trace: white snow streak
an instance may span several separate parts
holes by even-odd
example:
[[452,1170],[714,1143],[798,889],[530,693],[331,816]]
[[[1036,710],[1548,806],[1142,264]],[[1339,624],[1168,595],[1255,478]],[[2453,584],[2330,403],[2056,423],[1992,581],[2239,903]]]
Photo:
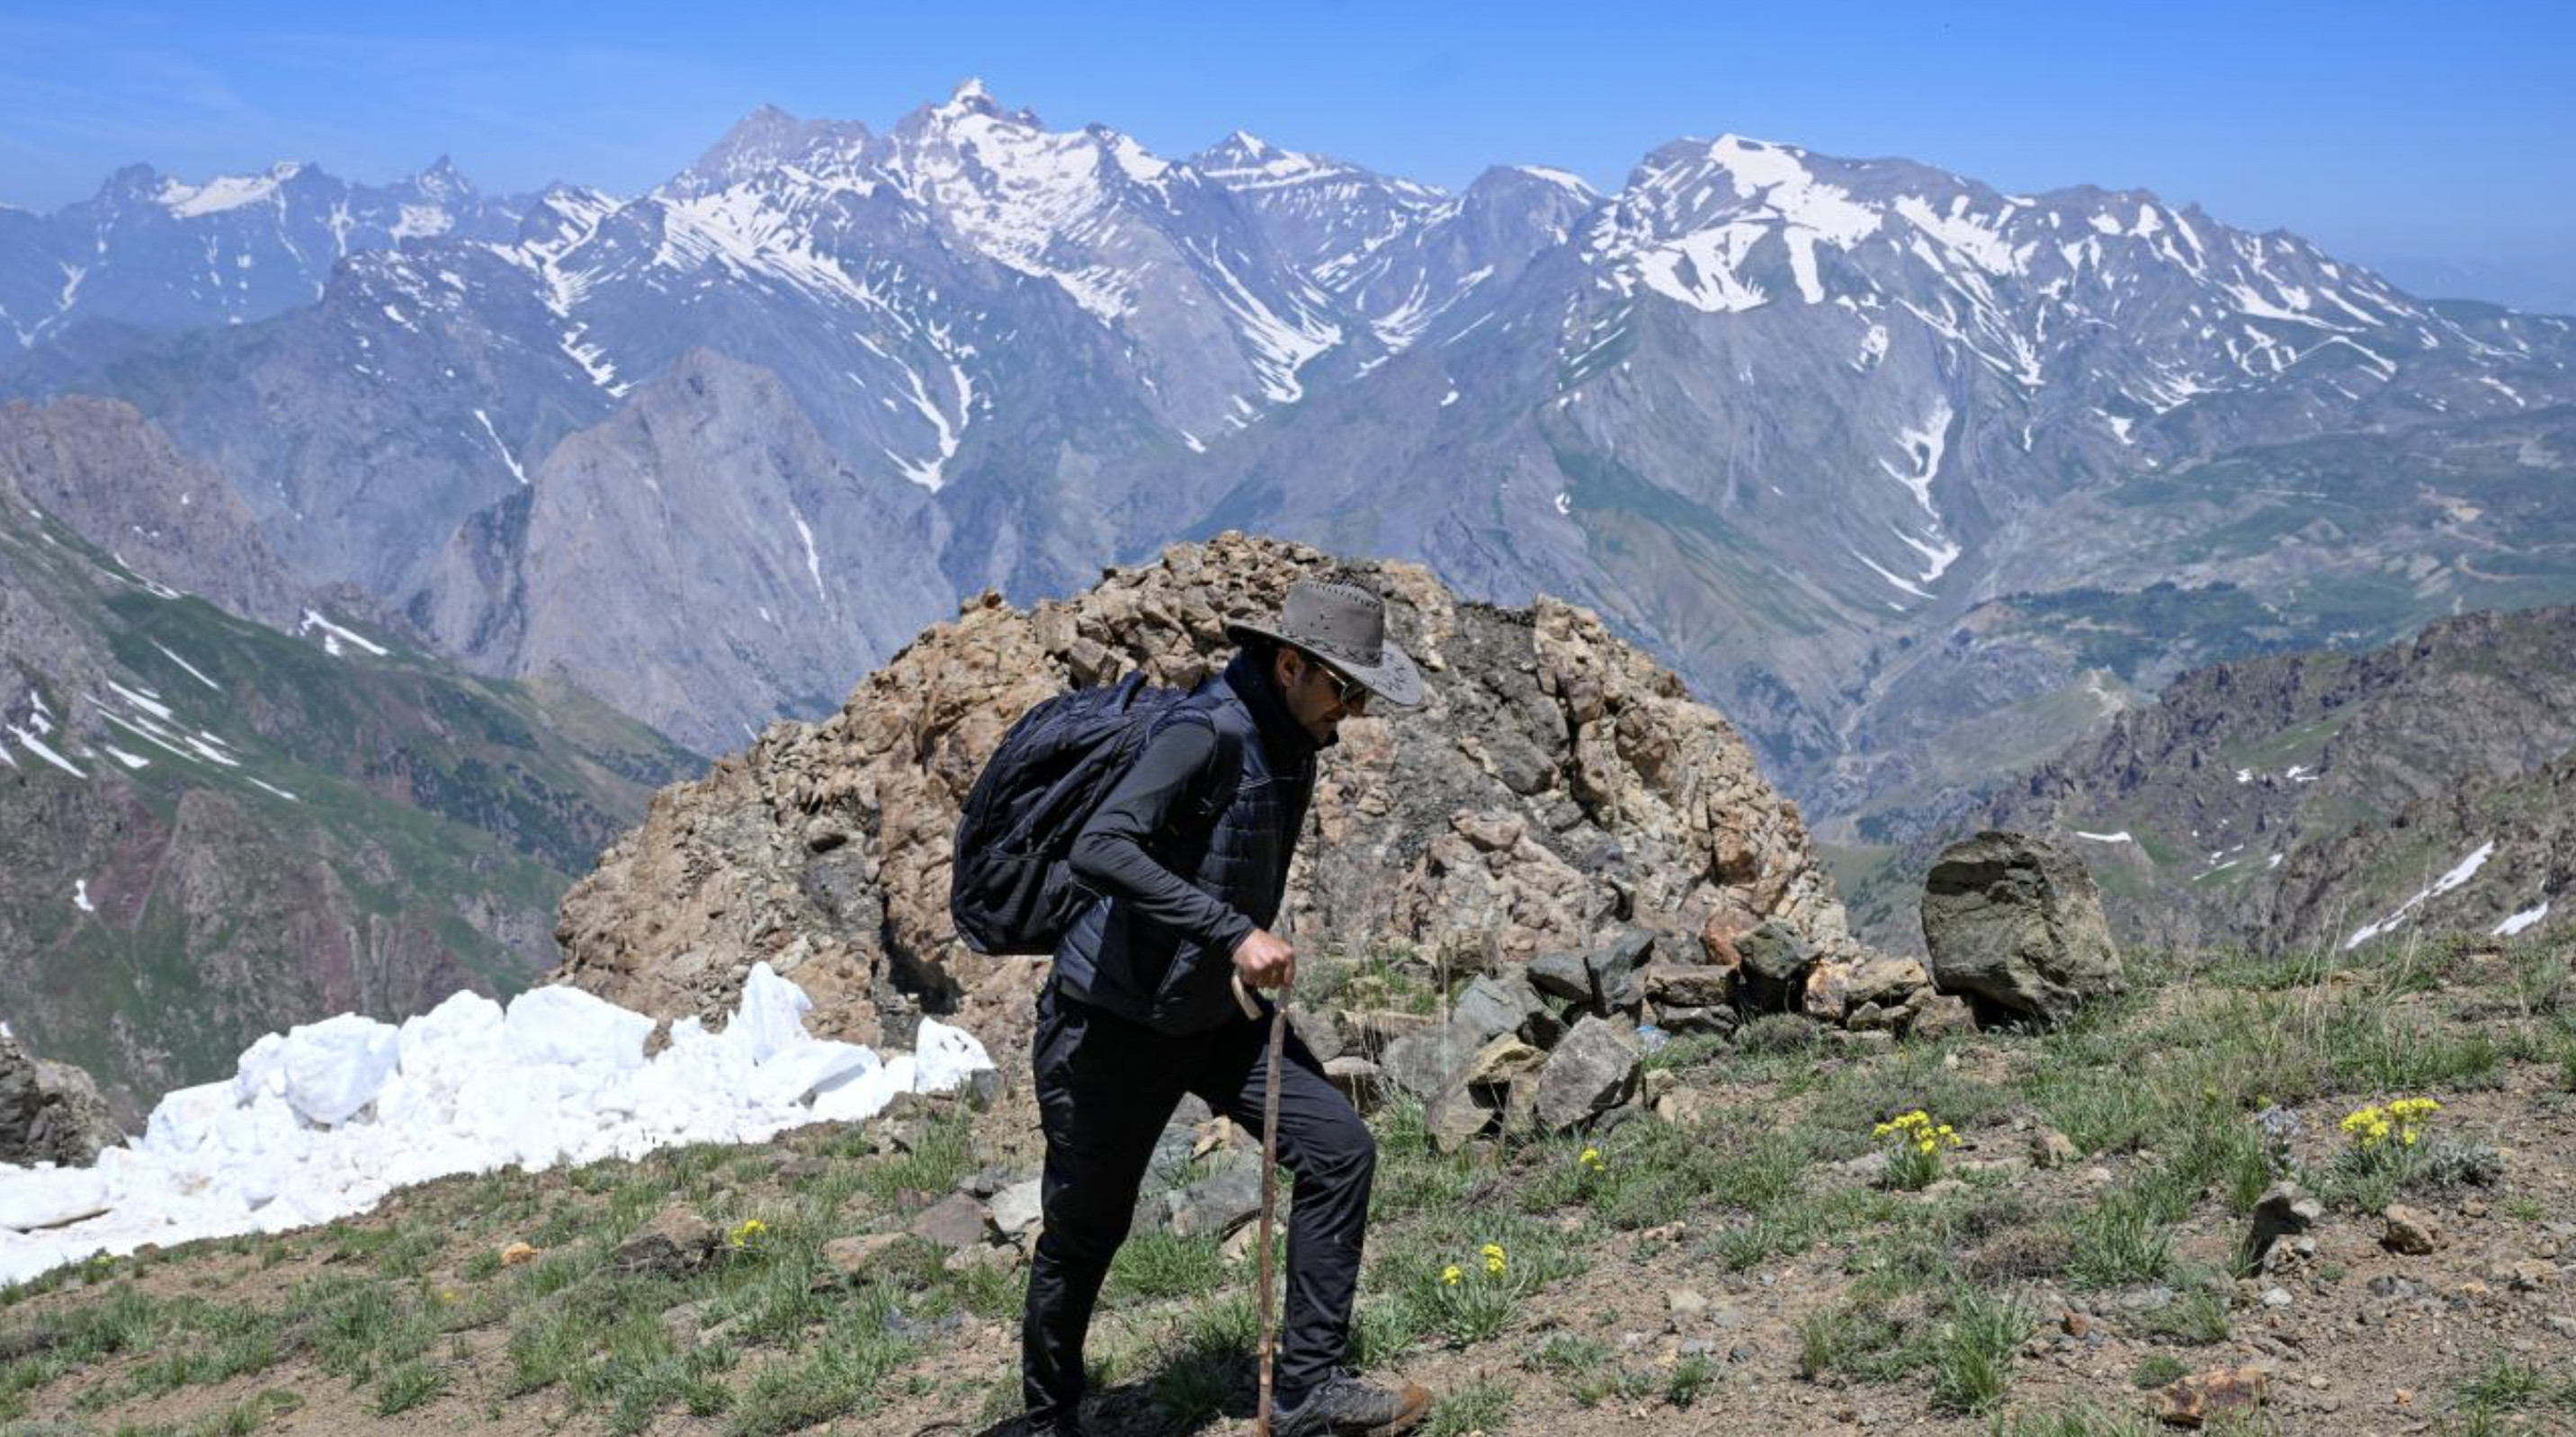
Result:
[[2518,912],[2504,919],[2491,930],[2492,936],[2515,936],[2534,926],[2546,917],[2550,909],[2550,902],[2545,900],[2535,907]]
[[221,691],[221,685],[217,683],[164,645],[154,641],[154,647],[193,677],[210,689]]
[[807,568],[819,597],[828,607],[829,595],[820,572],[819,557],[810,527],[801,512],[791,502],[791,517],[803,543]]
[[2496,845],[2489,840],[2384,918],[2358,930],[2347,939],[2342,948],[2348,951],[2373,938],[2394,930],[2418,906],[2429,899],[2455,890],[2469,881],[2492,855]]
[[85,772],[46,744],[36,733],[15,725],[9,725],[8,733],[30,752],[77,778],[87,778]]
[[509,470],[521,485],[527,485],[529,481],[523,469],[504,441],[500,437],[483,409],[478,408],[472,411],[477,420],[481,423]]
[[344,640],[380,658],[389,652],[386,648],[345,627],[332,622],[317,611],[306,609],[297,629],[299,635],[318,629],[323,630],[325,651],[338,657],[337,641]]

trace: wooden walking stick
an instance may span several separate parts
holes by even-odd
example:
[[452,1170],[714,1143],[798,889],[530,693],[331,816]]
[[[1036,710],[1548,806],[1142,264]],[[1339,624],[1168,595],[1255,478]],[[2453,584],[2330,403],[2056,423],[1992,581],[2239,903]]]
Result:
[[[1267,1038],[1267,1062],[1263,1108],[1263,1146],[1258,1270],[1260,1287],[1258,1377],[1255,1437],[1270,1437],[1273,1402],[1273,1363],[1276,1332],[1273,1319],[1274,1275],[1273,1239],[1275,1218],[1280,1078],[1283,1063],[1288,987],[1283,984],[1273,1004]],[[1232,981],[1235,995],[1246,1016],[1258,1020],[1261,1011],[1237,973]]]

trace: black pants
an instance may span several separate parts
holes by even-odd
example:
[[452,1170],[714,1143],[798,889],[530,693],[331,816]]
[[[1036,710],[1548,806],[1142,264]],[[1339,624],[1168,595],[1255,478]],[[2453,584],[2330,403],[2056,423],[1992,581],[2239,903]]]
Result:
[[[1035,1424],[1075,1415],[1084,1387],[1083,1341],[1110,1259],[1125,1237],[1156,1140],[1185,1092],[1197,1094],[1216,1112],[1259,1134],[1265,1097],[1266,1025],[1238,1017],[1209,1033],[1171,1037],[1063,995],[1051,983],[1040,996],[1031,1058],[1047,1151],[1041,1189],[1044,1223],[1030,1274],[1023,1333],[1023,1379],[1027,1411]],[[1347,1100],[1325,1079],[1313,1055],[1292,1035],[1288,1036],[1279,1105],[1281,1161],[1297,1178],[1288,1230],[1286,1301],[1274,1377],[1279,1390],[1293,1393],[1320,1380],[1346,1356],[1375,1161],[1375,1142]]]

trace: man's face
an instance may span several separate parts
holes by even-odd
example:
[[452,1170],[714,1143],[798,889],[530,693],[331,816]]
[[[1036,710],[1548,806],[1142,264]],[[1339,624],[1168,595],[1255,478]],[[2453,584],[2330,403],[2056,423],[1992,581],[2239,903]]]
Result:
[[1293,718],[1320,744],[1332,742],[1342,719],[1364,711],[1370,692],[1301,651],[1283,645],[1275,658],[1273,677]]

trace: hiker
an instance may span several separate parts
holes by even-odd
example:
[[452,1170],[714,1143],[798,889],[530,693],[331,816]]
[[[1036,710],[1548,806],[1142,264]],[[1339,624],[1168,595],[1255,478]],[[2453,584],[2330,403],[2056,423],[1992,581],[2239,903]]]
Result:
[[[1023,1382],[1030,1434],[1059,1437],[1082,1433],[1083,1343],[1097,1295],[1130,1222],[1156,1141],[1184,1092],[1258,1133],[1265,1099],[1265,1024],[1244,1014],[1234,989],[1286,989],[1297,953],[1273,931],[1322,750],[1335,744],[1338,725],[1376,700],[1410,709],[1423,691],[1413,660],[1385,638],[1382,600],[1356,584],[1303,580],[1292,585],[1275,625],[1229,623],[1235,657],[1162,720],[1132,767],[1085,822],[1072,852],[1072,872],[1093,895],[1055,949],[1052,978],[1039,995],[1031,1061],[1047,1148],[1042,1183],[1043,1226],[1029,1277],[1023,1335]],[[1278,1153],[1297,1180],[1287,1248],[1287,1296],[1278,1363],[1272,1437],[1403,1432],[1426,1413],[1430,1394],[1412,1385],[1390,1392],[1340,1367],[1349,1342],[1375,1158],[1374,1138],[1305,1046],[1290,1037],[1280,1085]]]

